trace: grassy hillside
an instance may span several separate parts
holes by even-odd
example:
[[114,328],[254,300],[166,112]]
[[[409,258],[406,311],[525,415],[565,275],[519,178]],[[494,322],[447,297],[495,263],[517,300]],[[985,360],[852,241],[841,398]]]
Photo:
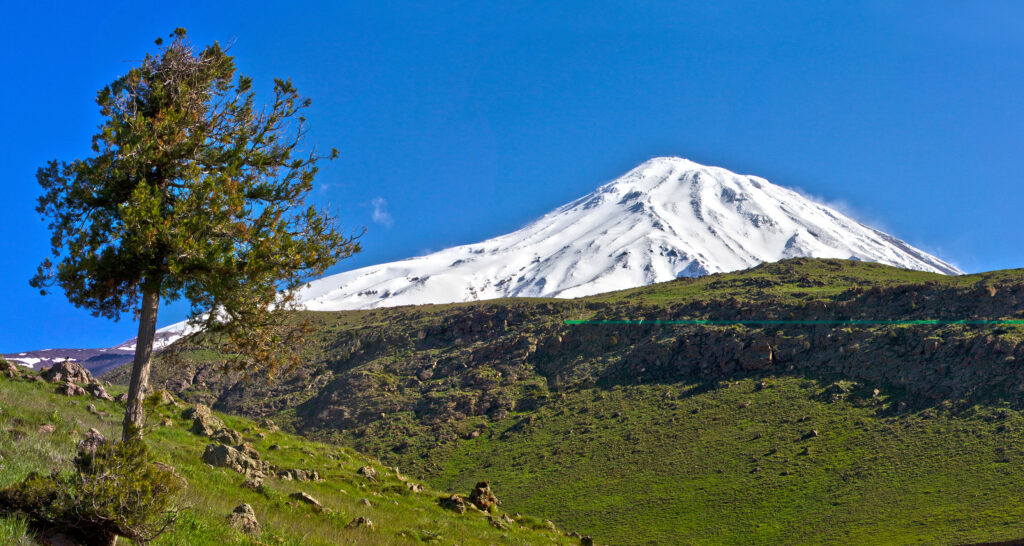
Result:
[[[361,449],[445,489],[466,489],[482,469],[505,496],[506,508],[537,514],[610,543],[719,542],[927,542],[954,543],[1024,537],[1014,485],[1022,471],[1019,412],[1024,408],[1024,332],[1020,325],[820,324],[832,320],[1019,320],[1024,318],[1024,270],[949,277],[860,262],[796,259],[734,273],[689,279],[569,301],[520,299],[336,313],[304,313],[318,331],[305,350],[306,362],[290,375],[247,382],[218,370],[217,357],[198,344],[182,348],[181,359],[157,364],[154,380],[186,397],[238,414],[269,417],[302,434]],[[566,320],[625,320],[778,320],[784,324],[699,326],[565,324]]]
[[[240,417],[219,415],[228,427],[245,432],[244,436],[267,460],[282,467],[318,470],[325,480],[317,482],[301,482],[267,478],[262,493],[241,487],[245,477],[227,468],[214,468],[201,461],[202,452],[211,440],[190,433],[191,422],[181,418],[182,407],[162,406],[150,412],[146,440],[161,462],[171,465],[188,483],[180,503],[185,507],[176,526],[155,544],[290,544],[295,545],[355,543],[366,544],[402,544],[424,542],[443,544],[497,544],[580,543],[550,529],[542,519],[517,517],[513,523],[494,513],[508,528],[501,531],[490,524],[485,514],[471,509],[461,516],[436,504],[442,493],[429,489],[416,493],[390,468],[343,447],[313,442],[293,435],[259,428],[251,421]],[[31,381],[16,381],[0,375],[0,488],[22,480],[31,471],[48,474],[55,469],[67,468],[84,431],[94,427],[108,437],[118,438],[124,405],[85,397],[67,397],[53,393],[53,384]],[[250,503],[263,527],[262,535],[249,537],[229,527],[226,516],[239,504]],[[24,520],[0,517],[0,544],[32,544]],[[327,510],[318,511],[288,497],[301,490],[320,501]],[[374,524],[374,530],[345,528],[355,517],[368,517]],[[355,473],[368,464],[379,472],[377,483]],[[53,425],[53,432],[42,432],[44,425]],[[97,413],[86,410],[91,403]]]

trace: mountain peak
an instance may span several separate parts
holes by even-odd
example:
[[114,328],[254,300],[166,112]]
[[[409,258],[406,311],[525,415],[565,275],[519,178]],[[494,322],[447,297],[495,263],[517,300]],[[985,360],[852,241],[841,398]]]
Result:
[[761,263],[796,257],[838,258],[877,262],[900,267],[950,274],[961,273],[958,269],[891,236],[863,225],[832,209],[759,177],[739,175],[720,167],[710,167],[679,157],[654,157],[592,192],[547,214],[518,231],[472,245],[454,247],[425,256],[350,271],[314,281],[300,296],[310,310],[338,310],[427,303],[443,303],[516,296],[573,297],[639,286],[683,276],[695,276],[748,268]]

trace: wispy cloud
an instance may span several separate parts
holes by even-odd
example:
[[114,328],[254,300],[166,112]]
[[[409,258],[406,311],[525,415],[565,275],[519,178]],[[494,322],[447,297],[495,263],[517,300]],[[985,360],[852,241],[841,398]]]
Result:
[[371,203],[373,207],[372,220],[376,223],[388,227],[392,226],[394,221],[392,215],[388,212],[386,199],[379,197],[373,199]]

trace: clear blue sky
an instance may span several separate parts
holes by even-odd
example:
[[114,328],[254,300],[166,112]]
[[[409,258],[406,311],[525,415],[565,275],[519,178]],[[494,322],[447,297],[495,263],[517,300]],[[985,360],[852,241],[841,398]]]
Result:
[[[406,257],[507,232],[609,180],[651,156],[676,155],[762,177],[844,206],[852,215],[973,272],[1024,266],[1021,208],[1024,195],[1024,2],[969,2],[833,2],[538,2],[534,3],[454,2],[146,2],[113,0],[98,7],[77,2],[21,2],[6,6],[0,39],[4,76],[0,97],[5,119],[0,177],[5,214],[0,226],[3,290],[0,352],[56,347],[105,347],[133,337],[136,327],[128,319],[116,324],[70,306],[61,294],[40,297],[27,283],[48,248],[48,233],[35,212],[35,169],[51,158],[69,160],[86,155],[98,118],[94,94],[153,49],[153,39],[183,25],[197,45],[230,41],[238,66],[266,90],[273,76],[290,77],[312,102],[310,143],[340,149],[343,157],[322,169],[316,198],[336,212],[346,228],[368,227],[362,254],[337,266],[332,272]],[[183,308],[163,308],[161,326],[182,319]]]

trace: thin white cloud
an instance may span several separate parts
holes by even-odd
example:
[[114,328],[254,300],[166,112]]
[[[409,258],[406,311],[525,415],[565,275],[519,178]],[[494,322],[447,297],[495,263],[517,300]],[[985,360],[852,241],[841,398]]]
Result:
[[376,223],[388,227],[392,226],[394,221],[392,215],[388,212],[386,199],[379,197],[373,199],[371,203],[373,207],[372,220]]

